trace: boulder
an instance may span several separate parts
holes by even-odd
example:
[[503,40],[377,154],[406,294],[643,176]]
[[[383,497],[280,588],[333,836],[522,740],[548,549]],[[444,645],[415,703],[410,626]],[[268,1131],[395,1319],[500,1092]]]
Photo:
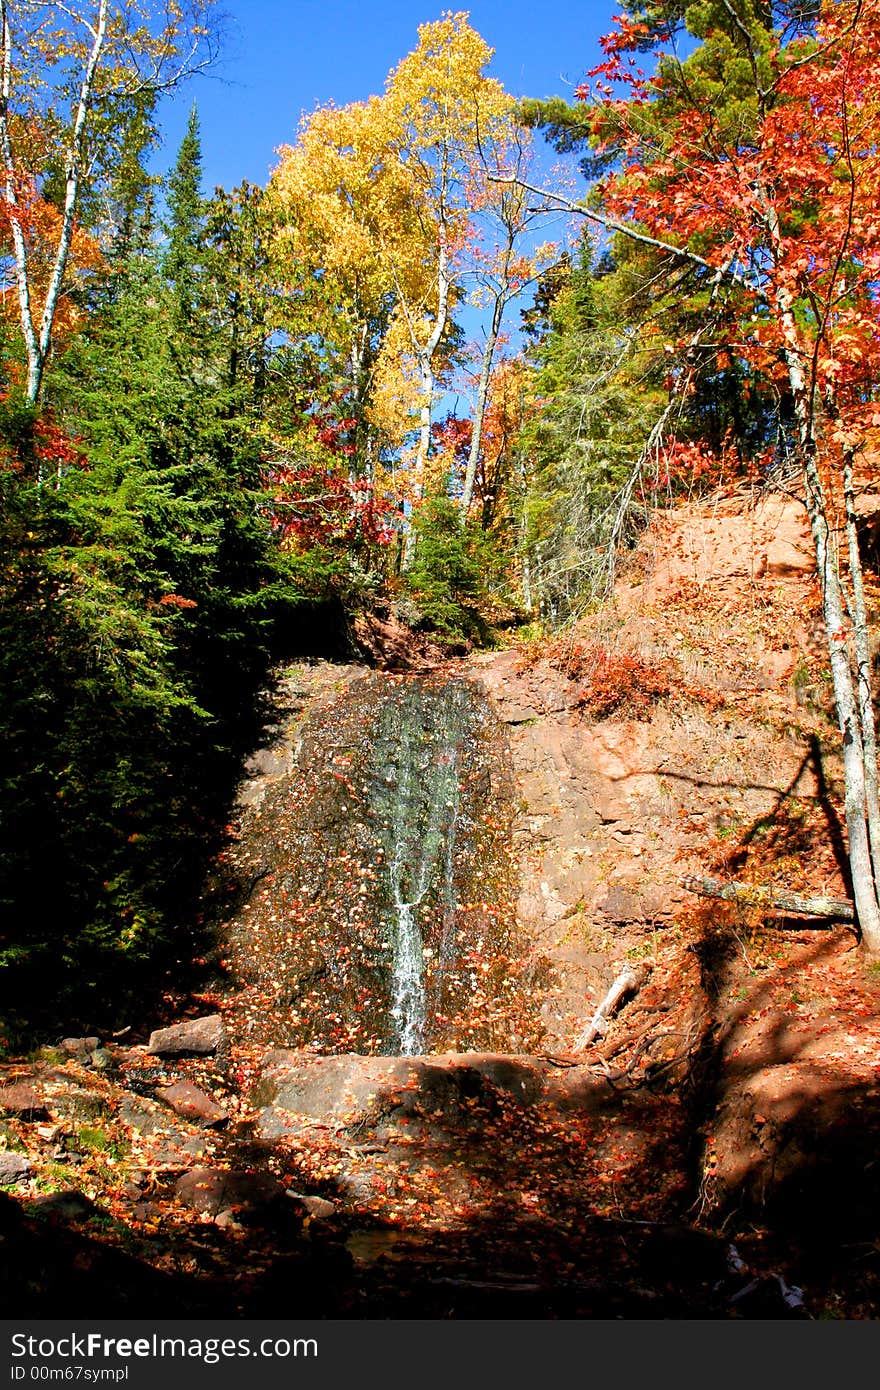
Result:
[[30,1159],[26,1155],[15,1152],[1,1152],[0,1157],[0,1185],[8,1185],[19,1181],[28,1174],[32,1166]]
[[27,1082],[20,1081],[0,1086],[0,1111],[17,1116],[23,1119],[47,1119],[48,1117],[44,1101],[33,1086]]
[[133,1096],[124,1098],[120,1106],[119,1117],[121,1121],[135,1131],[148,1150],[152,1162],[172,1164],[181,1161],[186,1157],[203,1157],[209,1145],[209,1141],[203,1130],[171,1115],[167,1108],[145,1098]]
[[484,1053],[402,1057],[343,1055],[322,1057],[282,1050],[269,1054],[264,1072],[250,1099],[259,1112],[256,1126],[262,1138],[273,1139],[306,1131],[317,1123],[365,1136],[367,1132],[382,1139],[398,1125],[412,1133],[417,1126],[442,1127],[451,1121],[468,1123],[477,1108],[493,1109],[500,1099],[528,1108],[546,1105],[569,1110],[592,1106],[599,1083],[578,1066],[561,1073],[541,1059]]
[[226,1036],[222,1019],[219,1013],[181,1022],[152,1032],[147,1047],[147,1053],[160,1056],[195,1055],[211,1055],[217,1052]]
[[195,1167],[182,1174],[175,1184],[175,1194],[182,1204],[199,1213],[214,1216],[221,1212],[234,1209],[243,1210],[254,1216],[264,1212],[285,1197],[285,1190],[282,1184],[267,1173],[241,1170],[223,1170],[204,1167]]
[[91,1053],[95,1052],[100,1046],[100,1038],[93,1036],[87,1037],[71,1037],[63,1039],[61,1043],[61,1050],[77,1060],[86,1061]]
[[111,1108],[109,1098],[104,1094],[81,1087],[69,1084],[68,1078],[64,1077],[62,1085],[58,1084],[59,1078],[55,1078],[47,1091],[46,1106],[53,1119],[74,1122],[103,1120],[109,1115]]
[[75,1188],[39,1196],[33,1201],[33,1209],[41,1215],[60,1218],[66,1220],[84,1220],[95,1211],[94,1203],[83,1193]]

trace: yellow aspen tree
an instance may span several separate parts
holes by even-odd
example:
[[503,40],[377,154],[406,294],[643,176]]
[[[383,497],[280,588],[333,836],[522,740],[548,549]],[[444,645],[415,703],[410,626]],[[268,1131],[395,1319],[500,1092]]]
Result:
[[420,26],[418,46],[392,72],[386,85],[385,104],[389,119],[388,137],[402,166],[408,171],[424,207],[430,211],[436,239],[432,252],[432,284],[430,297],[414,303],[404,289],[401,264],[394,265],[399,297],[419,371],[421,394],[417,445],[413,468],[415,496],[421,493],[430,446],[432,409],[437,380],[437,369],[458,287],[456,261],[471,229],[466,186],[474,155],[481,143],[496,140],[500,128],[512,119],[513,102],[499,82],[485,75],[493,51],[468,23],[466,13],[447,13],[440,21]]
[[[387,112],[382,98],[374,97],[365,102],[320,108],[303,119],[297,143],[280,149],[281,158],[270,183],[268,204],[274,223],[269,249],[274,271],[290,293],[291,331],[311,333],[320,325],[325,356],[332,359],[331,369],[346,384],[348,406],[357,422],[359,467],[370,474],[373,470],[371,427],[381,424],[383,414],[374,401],[378,362],[384,361],[385,392],[388,396],[387,366],[399,352],[397,340],[391,355],[382,352],[401,294],[410,303],[419,303],[429,291],[426,268],[437,233],[417,196],[410,173],[398,159],[388,136]],[[394,408],[390,417],[393,438],[400,413]]]

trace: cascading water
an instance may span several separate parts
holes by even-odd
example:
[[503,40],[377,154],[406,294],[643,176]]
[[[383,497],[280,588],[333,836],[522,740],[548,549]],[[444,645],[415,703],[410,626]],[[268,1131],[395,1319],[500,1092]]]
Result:
[[449,939],[455,911],[454,882],[455,847],[460,800],[459,759],[467,732],[468,702],[462,685],[444,691],[441,699],[427,687],[412,685],[387,702],[379,721],[375,750],[385,770],[369,801],[378,813],[387,864],[393,917],[392,1012],[402,1054],[416,1054],[423,1045],[426,1007],[424,965],[427,944],[419,921],[426,906],[442,925],[438,945],[438,987],[442,989],[449,960]]
[[513,797],[506,743],[486,696],[468,680],[373,676],[357,680],[309,720],[302,731],[298,766],[266,797],[249,837],[261,885],[232,929],[229,948],[238,977],[252,984],[254,1003],[248,1029],[266,1042],[330,1052],[348,1051],[414,1054],[428,1050],[514,1049],[535,1043],[540,1033],[518,958],[510,843]]

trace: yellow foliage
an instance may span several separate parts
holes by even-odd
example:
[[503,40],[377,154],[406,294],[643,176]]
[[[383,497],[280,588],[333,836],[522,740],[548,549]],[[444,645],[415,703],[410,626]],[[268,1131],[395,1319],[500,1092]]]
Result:
[[[49,281],[54,265],[62,220],[61,213],[32,189],[28,199],[19,196],[18,220],[27,246],[32,314],[37,320],[42,315]],[[85,313],[70,296],[70,289],[84,285],[93,274],[106,271],[106,261],[97,239],[75,225],[64,280],[65,288],[59,298],[54,318],[53,338],[57,349],[63,348],[65,342],[78,328]],[[12,258],[8,255],[0,285],[3,317],[12,325],[18,323],[19,311]],[[0,243],[6,250],[10,244],[9,235],[4,231]],[[6,210],[6,219],[11,221],[12,211]]]
[[393,316],[381,347],[374,372],[370,405],[367,414],[368,419],[381,433],[394,449],[401,449],[408,434],[417,426],[419,411],[422,403],[421,384],[417,361],[413,353],[408,325],[402,312],[398,311]]
[[456,146],[473,148],[479,139],[491,139],[496,123],[509,117],[514,102],[498,81],[484,74],[494,52],[467,22],[467,13],[460,12],[420,26],[418,47],[399,63],[386,83],[386,100],[398,130],[398,138],[407,155],[417,160],[430,159],[442,162],[445,152]]
[[430,263],[437,236],[429,211],[422,204],[407,169],[400,162],[389,142],[386,107],[376,96],[365,103],[321,108],[303,121],[297,145],[281,148],[281,161],[272,178],[269,198],[278,222],[269,253],[285,279],[302,266],[321,273],[356,332],[358,324],[382,317],[385,302],[402,294],[418,302],[430,292]]
[[[305,310],[306,334],[310,311],[358,396],[360,409],[385,446],[400,452],[430,405],[438,377],[449,364],[450,316],[463,297],[461,252],[472,234],[472,188],[483,142],[506,148],[513,122],[513,102],[497,81],[485,75],[493,51],[467,22],[465,13],[447,14],[437,22],[420,26],[418,46],[390,73],[383,95],[342,107],[324,106],[303,118],[296,144],[282,147],[266,200],[275,224],[268,251],[296,313]],[[423,429],[421,453],[428,453]]]

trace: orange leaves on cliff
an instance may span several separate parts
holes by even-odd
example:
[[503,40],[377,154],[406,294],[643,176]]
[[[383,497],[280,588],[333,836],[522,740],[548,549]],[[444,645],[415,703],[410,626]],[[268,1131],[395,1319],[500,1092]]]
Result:
[[682,484],[686,486],[699,482],[720,489],[744,480],[757,481],[774,460],[772,447],[761,455],[744,459],[733,440],[728,436],[720,449],[714,449],[703,440],[689,441],[672,438],[664,440],[660,449],[655,486],[662,490]]

